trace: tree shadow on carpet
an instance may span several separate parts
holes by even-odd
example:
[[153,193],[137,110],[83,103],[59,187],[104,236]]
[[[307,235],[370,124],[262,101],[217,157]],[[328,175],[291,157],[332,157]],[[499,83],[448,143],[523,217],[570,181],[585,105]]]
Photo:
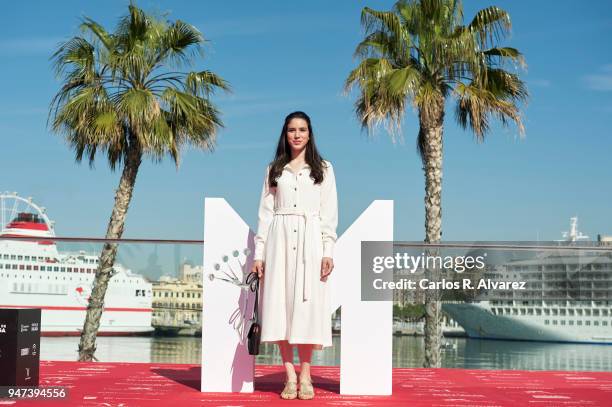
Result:
[[167,368],[152,368],[151,372],[165,377],[180,384],[194,389],[200,392],[201,386],[201,366],[195,366],[188,369],[180,368],[175,369]]

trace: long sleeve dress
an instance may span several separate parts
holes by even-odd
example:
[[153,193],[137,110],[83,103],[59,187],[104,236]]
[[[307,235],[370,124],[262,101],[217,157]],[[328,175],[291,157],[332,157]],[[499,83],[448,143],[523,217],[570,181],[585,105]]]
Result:
[[275,342],[285,340],[292,344],[313,344],[315,349],[332,346],[329,284],[320,280],[322,257],[333,257],[334,244],[337,238],[336,230],[338,217],[336,184],[332,164],[324,160],[324,180],[316,185],[310,175],[310,168],[307,163],[297,173],[287,164],[277,180],[277,186],[270,189],[268,179],[269,166],[265,174],[258,215],[259,220],[255,243],[255,260],[263,260],[265,264],[261,298],[262,342]]

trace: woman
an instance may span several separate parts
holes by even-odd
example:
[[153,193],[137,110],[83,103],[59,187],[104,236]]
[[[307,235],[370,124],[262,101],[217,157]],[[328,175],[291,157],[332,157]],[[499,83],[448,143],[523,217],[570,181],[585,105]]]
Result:
[[[294,112],[287,116],[279,139],[274,160],[266,169],[259,210],[259,223],[256,237],[253,269],[263,281],[261,342],[278,343],[286,373],[286,382],[280,397],[287,399],[313,399],[314,393],[310,371],[312,350],[331,346],[331,313],[327,280],[334,267],[333,260],[333,250],[336,239],[337,215],[337,197],[333,168],[329,162],[322,159],[316,147],[310,119],[304,112]],[[297,345],[300,360],[299,391],[297,374],[293,365],[293,345]]]

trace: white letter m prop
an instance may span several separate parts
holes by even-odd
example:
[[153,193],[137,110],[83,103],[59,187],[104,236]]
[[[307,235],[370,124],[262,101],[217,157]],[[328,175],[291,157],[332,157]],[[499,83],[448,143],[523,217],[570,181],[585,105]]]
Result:
[[[255,358],[248,354],[246,338],[251,321],[254,298],[254,293],[242,283],[251,269],[254,233],[223,198],[205,198],[204,229],[204,252],[201,392],[253,392],[254,386]],[[341,306],[341,342],[340,393],[350,395],[390,395],[392,391],[392,301],[361,301],[361,241],[393,241],[393,202],[389,200],[377,200],[370,205],[336,242],[334,253],[335,268],[328,281],[331,291],[332,313]]]

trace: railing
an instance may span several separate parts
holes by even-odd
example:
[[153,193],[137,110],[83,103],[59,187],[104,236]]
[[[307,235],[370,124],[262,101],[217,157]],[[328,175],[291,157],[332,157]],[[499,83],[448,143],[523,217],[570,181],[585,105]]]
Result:
[[43,237],[1,236],[0,241],[0,306],[10,307],[23,306],[41,307],[48,316],[43,322],[43,334],[54,332],[53,325],[63,325],[62,331],[77,331],[82,328],[84,313],[98,266],[100,253],[106,243],[117,244],[117,251],[113,275],[110,279],[104,302],[106,312],[102,316],[100,332],[108,331],[114,333],[123,329],[139,332],[151,331],[155,328],[174,328],[200,329],[202,306],[202,256],[203,240],[172,239],[111,239],[87,237]]

